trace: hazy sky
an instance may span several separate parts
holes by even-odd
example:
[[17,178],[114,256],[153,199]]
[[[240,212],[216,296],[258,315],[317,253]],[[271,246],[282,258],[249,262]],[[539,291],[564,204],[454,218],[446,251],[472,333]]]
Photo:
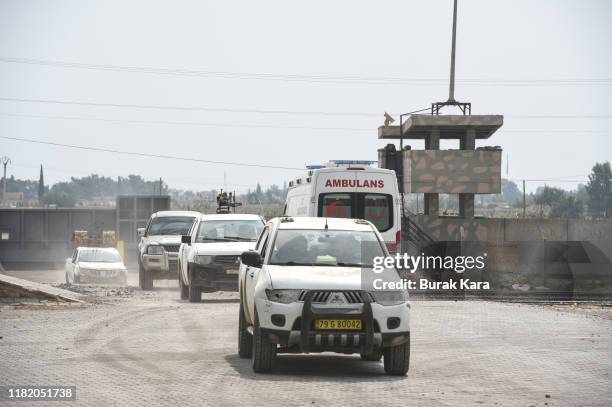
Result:
[[[171,109],[158,109],[24,102],[0,100],[0,136],[203,159],[294,167],[336,159],[376,159],[376,149],[385,145],[375,134],[385,110],[396,115],[447,99],[452,1],[199,1],[14,1],[0,2],[0,98],[13,98],[109,104],[199,107],[210,109],[316,112],[327,114],[292,114]],[[492,138],[477,145],[501,145],[509,157],[509,179],[585,179],[595,161],[612,160],[612,117],[609,107],[612,88],[612,2],[589,0],[459,0],[456,99],[473,103],[473,114],[504,114],[505,126]],[[198,190],[222,187],[225,172],[228,186],[245,189],[256,184],[281,184],[303,172],[136,157],[11,141],[0,138],[0,154],[12,157],[9,173],[19,178],[37,178],[39,165],[44,164],[47,183],[95,173],[114,177],[136,172],[150,179],[162,177],[173,187]],[[91,65],[89,69],[49,65],[48,61]],[[103,65],[136,67],[130,72],[102,69]],[[23,59],[33,63],[9,63],[7,59]],[[340,112],[363,114],[354,116],[330,114]],[[570,188],[575,183],[549,183]],[[601,116],[596,118],[570,118],[566,116]],[[392,81],[367,78],[400,78]],[[320,81],[322,75],[336,79]],[[530,189],[543,182],[528,183]],[[174,74],[160,74],[164,68]]]

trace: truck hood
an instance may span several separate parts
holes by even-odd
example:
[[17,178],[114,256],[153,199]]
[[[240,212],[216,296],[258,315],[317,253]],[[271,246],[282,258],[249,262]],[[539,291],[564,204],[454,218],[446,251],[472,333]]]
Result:
[[200,255],[239,255],[246,251],[254,249],[256,242],[211,242],[209,243],[194,243],[195,249],[195,254]]
[[361,268],[347,267],[305,266],[290,266],[268,265],[267,269],[273,289],[312,289],[331,290],[335,289],[342,290],[361,290]]
[[106,263],[104,262],[78,262],[78,265],[80,268],[94,270],[122,270],[126,269],[125,265],[121,262]]
[[147,239],[152,243],[158,243],[163,245],[166,244],[181,244],[181,236],[173,235],[156,235],[152,236],[148,236]]

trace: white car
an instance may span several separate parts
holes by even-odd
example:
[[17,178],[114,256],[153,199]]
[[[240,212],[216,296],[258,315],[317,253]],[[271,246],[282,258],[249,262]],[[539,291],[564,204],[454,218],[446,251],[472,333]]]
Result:
[[240,264],[240,257],[243,252],[254,248],[256,240],[264,226],[264,220],[260,215],[242,214],[218,214],[214,215],[200,215],[192,227],[189,235],[183,236],[181,245],[179,249],[179,282],[181,299],[187,299],[191,302],[200,302],[202,290],[237,290],[237,277]]
[[66,284],[83,283],[112,282],[127,285],[127,280],[128,272],[118,251],[114,248],[86,247],[79,247],[74,250],[72,257],[66,258],[65,271]]
[[[405,375],[409,367],[410,343],[410,305],[406,291],[377,291],[371,282],[376,276],[373,269],[374,257],[389,255],[383,240],[375,225],[365,220],[305,217],[284,217],[273,219],[267,223],[254,250],[243,253],[240,271],[239,357],[252,359],[252,366],[255,372],[271,372],[277,353],[304,353],[319,352],[358,353],[364,360],[379,361],[384,354],[384,371],[393,375]],[[388,270],[395,279],[400,280],[396,269]]]

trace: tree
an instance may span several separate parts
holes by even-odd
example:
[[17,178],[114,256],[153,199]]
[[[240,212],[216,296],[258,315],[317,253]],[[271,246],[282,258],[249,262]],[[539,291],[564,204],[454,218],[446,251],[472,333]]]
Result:
[[43,167],[41,164],[40,169],[40,173],[38,185],[38,197],[39,201],[42,201],[45,191],[44,180],[43,170]]
[[548,207],[552,209],[553,207],[558,205],[565,196],[565,191],[559,188],[547,186],[546,185],[542,188],[538,188],[534,200],[535,204],[540,205],[540,212],[543,216],[544,211],[544,207]]
[[42,202],[46,205],[54,205],[58,207],[74,207],[76,204],[76,198],[74,194],[71,194],[65,191],[59,190],[53,188],[43,196]]
[[609,162],[607,161],[602,163],[596,163],[592,170],[586,188],[588,195],[588,202],[589,212],[594,216],[598,216],[609,217],[612,209],[612,190],[611,186],[612,180],[612,170]]
[[506,179],[502,179],[501,184],[501,192],[503,200],[507,203],[513,203],[519,200],[523,201],[522,200],[522,193],[514,182]]
[[553,205],[550,212],[549,217],[569,218],[577,218],[581,217],[583,212],[584,206],[582,201],[577,198],[573,195],[567,194],[560,199],[560,201]]

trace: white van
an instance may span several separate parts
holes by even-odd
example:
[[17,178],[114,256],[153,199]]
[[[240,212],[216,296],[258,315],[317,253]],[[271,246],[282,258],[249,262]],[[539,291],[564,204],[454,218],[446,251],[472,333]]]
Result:
[[371,167],[372,161],[335,160],[321,166],[307,166],[308,172],[306,177],[297,179],[289,182],[289,188],[284,209],[284,215],[297,217],[304,216],[365,219],[373,223],[381,233],[390,252],[394,254],[399,247],[401,235],[400,200],[397,179],[394,170]]

